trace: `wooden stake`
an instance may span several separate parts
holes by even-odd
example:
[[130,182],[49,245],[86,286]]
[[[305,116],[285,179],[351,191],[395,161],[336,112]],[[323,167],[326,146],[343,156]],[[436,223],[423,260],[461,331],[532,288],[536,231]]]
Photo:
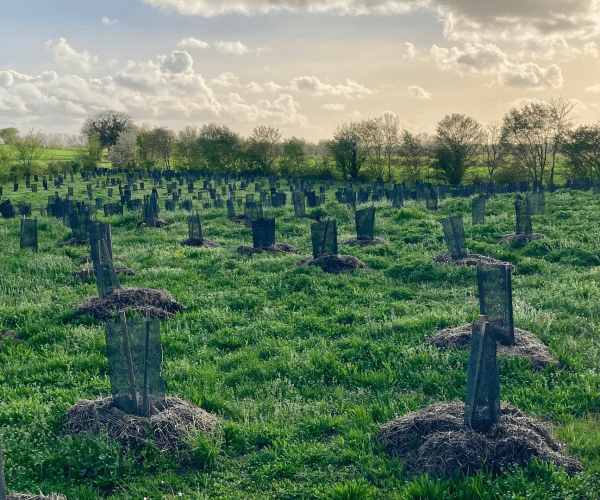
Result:
[[150,410],[148,398],[148,370],[149,346],[150,322],[149,309],[146,309],[145,336],[145,343],[144,366],[143,387],[142,406],[142,410],[145,417],[150,417]]
[[135,382],[130,348],[125,313],[124,311],[120,311],[120,316],[122,329],[124,350],[126,360],[128,367],[128,371],[130,382],[130,396],[132,400],[134,412],[137,412],[137,396],[135,386]]

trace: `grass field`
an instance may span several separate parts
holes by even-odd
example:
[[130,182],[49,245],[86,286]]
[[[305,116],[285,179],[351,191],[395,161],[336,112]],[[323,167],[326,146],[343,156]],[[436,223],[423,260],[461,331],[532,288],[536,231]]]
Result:
[[[61,424],[67,408],[83,398],[93,399],[110,394],[103,324],[75,314],[78,302],[97,293],[95,281],[85,283],[71,275],[90,247],[58,247],[72,235],[59,219],[38,217],[40,253],[19,250],[20,221],[0,219],[0,332],[13,331],[18,339],[5,336],[0,341],[0,430],[9,491],[58,492],[70,499],[336,499],[600,499],[600,352],[600,196],[563,190],[546,196],[546,214],[533,217],[533,230],[548,236],[520,247],[497,245],[500,236],[514,231],[514,195],[502,194],[488,201],[485,226],[470,226],[470,199],[449,199],[440,202],[441,213],[426,212],[423,204],[410,201],[400,210],[382,202],[377,207],[375,235],[391,241],[387,246],[340,248],[340,253],[352,253],[374,271],[334,276],[312,267],[296,267],[296,259],[310,257],[310,220],[281,221],[293,214],[291,205],[266,212],[277,218],[276,240],[296,246],[300,255],[257,255],[245,258],[235,253],[236,246],[252,244],[251,230],[228,221],[225,209],[201,211],[204,236],[222,245],[216,249],[182,247],[178,242],[187,237],[186,213],[161,212],[160,216],[171,224],[163,229],[137,228],[140,212],[104,219],[111,223],[115,264],[132,268],[138,274],[121,278],[122,286],[164,289],[185,306],[185,310],[162,324],[166,394],[178,396],[217,415],[225,424],[214,440],[198,436],[191,440],[192,451],[174,458],[149,448],[135,454],[100,436],[77,439],[61,436]],[[439,218],[448,213],[464,215],[468,250],[511,262],[518,268],[513,278],[515,326],[536,333],[563,365],[534,370],[524,360],[500,358],[501,397],[535,418],[551,422],[553,433],[586,468],[575,477],[538,460],[496,478],[489,474],[440,478],[410,476],[402,462],[390,459],[374,438],[383,423],[431,403],[464,400],[469,351],[443,350],[422,343],[438,329],[464,324],[478,315],[476,269],[433,263],[431,257],[446,252]],[[355,235],[353,211],[336,203],[332,189],[322,210],[338,220],[338,240]],[[15,193],[5,185],[3,199],[31,201],[37,214],[48,193]],[[84,199],[85,183],[75,183],[75,199]]]

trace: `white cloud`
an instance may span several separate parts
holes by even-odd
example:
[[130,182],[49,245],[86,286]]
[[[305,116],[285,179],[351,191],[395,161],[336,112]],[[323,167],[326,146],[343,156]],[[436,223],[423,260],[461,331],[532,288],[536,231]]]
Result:
[[[67,42],[65,38],[60,38],[57,43],[53,45],[54,60],[64,65],[72,66],[87,72],[91,69],[92,65],[97,66],[99,62],[99,59],[97,55],[92,56],[87,50],[79,52],[72,48]],[[47,46],[50,46],[51,40],[49,44],[47,41]]]
[[234,73],[228,72],[223,72],[218,77],[211,80],[211,83],[217,85],[225,87],[239,86],[239,79]]
[[331,104],[324,104],[320,106],[320,108],[332,111],[340,111],[344,110],[346,106],[344,104],[338,103],[335,103]]
[[264,84],[264,88],[268,91],[274,92],[278,92],[284,90],[284,87],[274,83],[273,81],[270,81]]
[[290,90],[306,92],[316,96],[333,95],[350,98],[355,97],[362,97],[375,93],[375,90],[369,89],[363,85],[347,78],[344,84],[339,84],[335,86],[320,81],[317,77],[311,76],[295,77],[290,83],[289,88]]
[[161,69],[172,73],[185,73],[189,74],[193,73],[192,69],[193,61],[189,53],[185,51],[173,51],[169,57],[162,55],[157,58],[160,62]]
[[600,93],[600,83],[593,85],[586,88],[585,87],[585,92],[596,93]]
[[441,48],[436,45],[432,46],[431,53],[439,68],[445,71],[453,71],[464,76],[485,76],[492,75],[498,77],[499,84],[522,88],[541,89],[549,87],[558,88],[562,86],[563,80],[561,68],[554,64],[544,68],[532,62],[522,63],[513,62],[499,47],[493,44],[475,44],[465,43],[463,49],[456,47],[448,48]]
[[402,57],[406,58],[410,58],[413,59],[418,57],[419,53],[415,46],[411,43],[406,41],[404,45],[408,48],[406,54]]
[[174,10],[183,15],[194,15],[209,17],[231,13],[239,13],[247,15],[259,13],[272,13],[285,11],[294,12],[330,12],[342,15],[384,14],[399,14],[409,12],[415,4],[422,3],[417,0],[338,0],[332,2],[325,0],[280,0],[276,2],[272,0],[142,0],[147,4],[169,11]]
[[411,86],[407,88],[407,90],[411,97],[417,99],[425,99],[430,100],[432,99],[432,95],[419,86]]
[[191,37],[188,38],[182,39],[177,43],[177,47],[182,48],[194,48],[207,49],[210,47],[210,43]]
[[102,23],[103,24],[109,26],[116,24],[118,21],[117,19],[111,20],[106,16],[104,16],[101,21]]
[[245,87],[249,92],[256,93],[262,93],[264,90],[260,85],[255,82],[249,82],[251,83],[245,85]]
[[218,52],[225,54],[245,55],[246,54],[258,54],[262,52],[268,51],[271,49],[259,47],[255,48],[251,48],[245,45],[241,41],[230,42],[226,42],[222,40],[213,44],[216,48]]

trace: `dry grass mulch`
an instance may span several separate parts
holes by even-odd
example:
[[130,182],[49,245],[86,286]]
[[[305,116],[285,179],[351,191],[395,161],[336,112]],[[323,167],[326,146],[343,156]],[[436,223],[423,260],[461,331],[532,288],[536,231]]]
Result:
[[542,239],[546,237],[546,236],[540,233],[533,233],[532,235],[522,234],[511,233],[505,235],[499,240],[499,244],[505,244],[512,241],[527,241],[533,239]]
[[354,271],[358,269],[367,270],[372,270],[358,259],[350,255],[339,255],[325,254],[313,259],[305,259],[295,262],[299,266],[309,265],[321,267],[323,271],[332,274],[337,274]]
[[356,237],[352,237],[354,238],[345,239],[338,244],[343,245],[354,246],[358,245],[363,246],[369,246],[383,244],[387,244],[390,242],[380,237],[375,237],[372,239],[359,239]]
[[[159,218],[156,218],[154,227],[157,228],[161,228],[169,225],[169,223]],[[142,220],[137,223],[138,228],[139,227],[147,227],[147,224]]]
[[260,254],[265,253],[269,254],[286,253],[296,254],[297,250],[292,246],[288,244],[284,243],[276,243],[268,247],[262,248],[256,248],[245,246],[241,246],[236,249],[236,252],[242,255],[250,256],[256,254]]
[[178,302],[167,292],[163,290],[157,290],[146,288],[122,288],[114,290],[111,294],[103,298],[97,296],[85,299],[79,306],[78,313],[81,315],[89,314],[99,320],[105,320],[121,310],[130,309],[137,311],[144,315],[148,310],[150,317],[164,319],[175,314],[179,310],[183,309],[183,306]]
[[195,240],[185,239],[183,240],[179,243],[183,246],[189,246],[209,248],[218,248],[222,245],[220,245],[213,241],[205,238],[204,237],[201,244],[199,240]]
[[51,494],[47,496],[40,493],[38,494],[18,493],[14,493],[7,496],[7,500],[66,500],[64,496],[56,494]]
[[[81,271],[73,272],[72,275],[79,278],[86,279],[94,276],[94,270],[91,268],[83,268]],[[125,267],[115,267],[115,273],[129,276],[133,276],[136,274],[131,268]]]
[[90,244],[89,240],[79,240],[75,238],[72,238],[68,240],[60,243],[59,244],[60,247],[69,246],[83,246],[88,245]]
[[565,468],[570,475],[584,470],[581,463],[563,452],[564,445],[552,438],[547,424],[525,415],[516,407],[505,402],[501,403],[501,414],[499,422],[493,424],[487,432],[477,432],[464,425],[464,402],[456,401],[451,403],[437,403],[398,418],[383,425],[376,438],[385,445],[387,453],[392,457],[406,460],[408,472],[419,475],[427,472],[439,476],[460,472],[466,474],[473,474],[482,469],[491,470],[496,473],[501,473],[511,466],[525,466],[533,456],[553,463],[557,466]]
[[229,219],[230,220],[233,222],[237,223],[241,223],[245,221],[246,219],[245,215],[243,214],[239,215],[236,215]]
[[458,265],[462,265],[477,266],[480,262],[483,268],[488,268],[500,265],[508,265],[511,271],[515,271],[515,266],[509,262],[505,262],[486,256],[479,254],[468,254],[466,257],[458,259],[454,259],[449,251],[448,253],[434,257],[433,260],[438,263],[452,263]]
[[61,434],[74,436],[83,435],[87,433],[105,433],[111,438],[116,440],[126,447],[133,449],[140,448],[146,445],[148,441],[152,441],[160,452],[176,453],[187,448],[186,440],[195,430],[207,434],[212,434],[222,424],[219,419],[201,408],[176,397],[165,397],[161,406],[154,409],[153,414],[149,417],[127,414],[117,407],[113,396],[94,400],[83,399],[70,408],[67,412]]
[[[497,353],[499,356],[510,357],[516,355],[529,360],[534,368],[542,367],[548,364],[552,364],[559,365],[558,360],[551,355],[549,349],[532,333],[518,328],[514,328],[514,332],[515,346],[506,346],[498,342],[497,345]],[[435,345],[440,348],[454,347],[461,350],[470,349],[472,333],[472,324],[468,323],[455,328],[449,328],[438,331],[435,335],[425,340],[425,342]]]

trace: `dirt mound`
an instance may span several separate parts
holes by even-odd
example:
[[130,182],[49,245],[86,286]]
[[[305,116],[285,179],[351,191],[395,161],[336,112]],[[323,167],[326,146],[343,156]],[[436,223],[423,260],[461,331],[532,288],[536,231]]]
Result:
[[155,317],[161,319],[165,319],[183,308],[169,293],[163,290],[157,290],[145,288],[124,288],[115,290],[105,298],[97,297],[91,297],[84,300],[80,305],[78,312],[81,315],[89,314],[99,320],[105,320],[112,316],[116,312],[129,308],[139,312],[145,315],[147,309],[151,317]]
[[443,403],[434,404],[384,424],[377,435],[377,439],[385,444],[387,453],[392,457],[399,458],[407,461],[407,469],[414,474],[430,473],[440,476],[457,472],[472,475],[483,468],[498,473],[513,465],[523,466],[527,464],[534,456],[564,468],[571,474],[584,470],[580,462],[562,452],[563,445],[552,438],[547,424],[524,415],[518,408],[507,403],[501,403],[501,414],[500,421],[492,426],[487,432],[476,432],[464,425],[464,403],[457,401],[449,404]]
[[[161,228],[169,225],[169,223],[159,218],[156,218],[155,221],[154,227],[157,228]],[[147,224],[143,221],[139,221],[137,224],[138,227],[147,227]]]
[[[94,276],[94,270],[91,268],[83,268],[81,271],[73,272],[72,275],[84,279],[90,278],[90,277]],[[129,276],[134,276],[136,273],[131,269],[127,267],[116,267],[115,270],[116,274],[121,274]]]
[[[548,348],[532,333],[518,328],[514,328],[514,332],[515,346],[507,346],[497,343],[497,353],[499,356],[510,357],[516,355],[529,360],[534,368],[542,367],[548,364],[553,364],[558,365],[558,360],[551,355]],[[452,346],[460,350],[470,349],[470,345],[472,333],[472,324],[468,323],[459,327],[444,329],[439,331],[433,336],[424,341],[440,348],[446,348]]]
[[487,268],[502,265],[507,265],[514,272],[515,267],[512,263],[505,262],[486,256],[479,254],[468,254],[466,257],[458,259],[454,259],[450,253],[446,253],[433,258],[434,261],[438,263],[453,263],[457,265],[462,265],[477,266],[480,262],[483,268]]
[[183,239],[180,244],[183,246],[189,246],[209,248],[218,248],[221,246],[220,245],[212,241],[204,238],[202,244],[200,244],[199,240],[197,240]]
[[90,244],[89,240],[79,240],[75,238],[72,238],[68,240],[60,243],[59,244],[60,247],[69,246],[83,246],[88,245]]
[[367,246],[383,244],[388,244],[389,242],[383,238],[375,237],[372,239],[360,239],[353,237],[340,242],[339,245],[344,245],[353,246],[358,245],[363,246]]
[[186,448],[186,439],[193,431],[198,431],[208,434],[212,434],[221,423],[215,416],[196,406],[176,397],[166,397],[160,407],[156,408],[150,417],[126,414],[115,405],[113,396],[92,401],[84,398],[68,410],[62,431],[63,435],[79,436],[91,432],[95,434],[101,432],[118,441],[124,446],[133,449],[143,447],[147,441],[152,441],[160,452],[166,451],[174,454]]
[[7,495],[7,500],[67,500],[63,496],[55,494],[51,494],[48,496],[42,494],[38,494],[32,495],[34,494],[18,493],[14,493],[11,495]]
[[371,269],[358,259],[350,255],[340,255],[324,254],[315,259],[304,259],[296,262],[297,266],[311,265],[321,267],[323,271],[332,274],[337,274],[345,272],[350,272],[358,269],[371,270]]
[[237,248],[236,252],[242,255],[250,256],[254,254],[260,254],[265,253],[270,254],[285,253],[289,253],[296,254],[297,250],[292,246],[288,244],[284,243],[277,243],[265,248],[256,248],[244,246],[241,246]]
[[515,240],[519,241],[527,241],[533,239],[540,239],[545,238],[545,235],[538,233],[533,233],[532,235],[511,233],[505,235],[500,239],[499,244],[504,244]]

